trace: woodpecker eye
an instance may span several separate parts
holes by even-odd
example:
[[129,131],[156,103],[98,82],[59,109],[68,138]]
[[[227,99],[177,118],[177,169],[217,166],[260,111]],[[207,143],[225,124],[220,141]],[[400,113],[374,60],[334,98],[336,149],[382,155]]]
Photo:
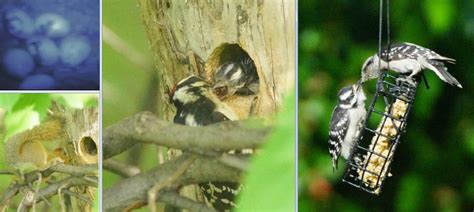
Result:
[[373,61],[371,58],[370,61],[369,59],[363,67],[363,70],[366,71],[367,67],[369,67],[373,62]]
[[226,95],[227,93],[227,86],[222,86],[220,87],[214,88],[214,93],[220,98]]

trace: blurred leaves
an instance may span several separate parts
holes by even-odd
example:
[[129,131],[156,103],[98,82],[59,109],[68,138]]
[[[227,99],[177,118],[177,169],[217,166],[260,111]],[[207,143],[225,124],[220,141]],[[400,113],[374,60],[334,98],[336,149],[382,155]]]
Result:
[[5,116],[5,124],[6,128],[5,133],[4,142],[8,141],[9,138],[14,135],[18,133],[31,128],[36,125],[40,124],[39,114],[38,112],[34,110],[34,106],[32,105],[28,105],[30,106],[25,106],[20,109],[13,112],[9,113]]
[[74,108],[82,108],[88,106],[94,106],[98,105],[98,94],[0,94],[0,108],[4,109],[6,113],[4,115],[4,124],[3,141],[6,142],[11,136],[15,134],[31,128],[38,124],[46,118],[48,110],[50,107],[53,100],[61,104]]
[[[153,92],[149,91],[153,78],[152,73],[148,70],[144,70],[137,64],[132,63],[129,59],[120,52],[116,51],[110,44],[104,41],[103,52],[103,126],[106,127],[128,116],[145,109],[150,110],[150,108],[145,108],[148,104],[153,104],[148,101],[152,98]],[[148,45],[149,47],[148,39],[145,34],[143,25],[137,5],[137,1],[103,0],[103,24],[116,34],[129,46],[147,56],[150,55]]]
[[[9,169],[4,159],[5,155],[4,148],[5,144],[11,136],[33,127],[41,123],[47,117],[48,111],[53,101],[66,106],[74,108],[79,108],[97,106],[99,102],[98,98],[98,94],[44,94],[40,93],[34,94],[15,94],[5,93],[0,95],[0,111],[4,111],[0,115],[0,126],[2,126],[0,130],[1,139],[0,146],[0,169]],[[2,194],[13,179],[12,176],[6,175],[0,175],[0,194]],[[58,201],[54,197],[54,207],[59,209]],[[96,210],[98,205],[97,198],[95,199]]]
[[420,176],[415,174],[407,174],[402,180],[399,186],[399,190],[397,196],[396,204],[394,204],[395,209],[400,212],[407,211],[419,211],[422,201],[424,197],[423,185],[422,180]]
[[[412,112],[408,118],[407,131],[402,137],[393,162],[391,171],[393,176],[387,179],[381,196],[373,196],[341,182],[343,170],[332,173],[327,141],[330,116],[335,105],[338,90],[344,86],[357,81],[360,77],[360,69],[366,58],[377,51],[378,39],[378,1],[350,1],[344,0],[328,1],[300,0],[299,5],[299,135],[299,186],[299,211],[325,210],[350,211],[425,211],[429,210],[444,211],[468,211],[474,209],[474,184],[472,167],[474,167],[474,121],[473,86],[470,82],[474,75],[474,60],[472,60],[472,48],[474,44],[474,1],[432,0],[417,1],[403,0],[391,1],[391,42],[411,42],[430,48],[443,55],[457,59],[456,65],[447,64],[448,70],[463,85],[464,89],[458,89],[442,82],[433,72],[429,71],[425,74],[429,82],[430,90],[422,84],[419,88]],[[325,199],[316,198],[315,193],[321,182],[330,182],[329,198]],[[372,101],[375,82],[370,82],[363,87],[368,98],[367,105]],[[343,162],[339,162],[339,170],[344,168]]]
[[277,122],[274,130],[269,137],[268,141],[255,157],[253,158],[246,177],[244,181],[245,186],[244,191],[240,197],[238,211],[295,211],[295,147],[295,96],[293,91],[291,95],[287,96],[281,109],[278,113]]
[[424,7],[428,22],[433,32],[437,34],[446,33],[450,28],[453,24],[455,12],[456,10],[455,6],[456,6],[452,0],[424,0]]
[[26,107],[33,106],[32,110],[36,111],[40,117],[40,120],[42,120],[46,117],[46,113],[49,108],[51,104],[51,99],[49,95],[50,94],[36,94],[34,95],[21,95],[21,96],[16,103],[13,109],[13,111],[20,110]]

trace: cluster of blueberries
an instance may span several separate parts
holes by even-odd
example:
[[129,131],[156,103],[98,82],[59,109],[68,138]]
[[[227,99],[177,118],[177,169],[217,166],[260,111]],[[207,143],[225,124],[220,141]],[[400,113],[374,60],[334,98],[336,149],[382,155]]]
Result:
[[51,90],[56,89],[87,89],[96,90],[99,86],[99,42],[99,24],[92,34],[85,29],[80,29],[82,25],[72,22],[82,20],[69,20],[66,15],[68,8],[57,9],[52,7],[50,11],[37,11],[26,1],[20,4],[3,4],[1,9],[0,40],[5,41],[0,44],[0,89],[24,89],[28,90],[37,89]]

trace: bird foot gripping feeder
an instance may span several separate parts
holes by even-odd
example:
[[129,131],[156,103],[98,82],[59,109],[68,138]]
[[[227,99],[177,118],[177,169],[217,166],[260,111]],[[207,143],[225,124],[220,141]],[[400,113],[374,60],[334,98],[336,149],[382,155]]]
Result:
[[[346,170],[342,181],[372,194],[380,194],[385,179],[391,176],[390,169],[396,148],[400,141],[400,137],[405,131],[407,118],[413,103],[419,81],[412,83],[400,80],[404,76],[398,77],[385,73],[379,77],[377,84],[377,88],[372,102],[369,107],[365,125],[357,144],[352,153],[351,158],[347,163]],[[371,119],[380,120],[377,126],[371,126]]]

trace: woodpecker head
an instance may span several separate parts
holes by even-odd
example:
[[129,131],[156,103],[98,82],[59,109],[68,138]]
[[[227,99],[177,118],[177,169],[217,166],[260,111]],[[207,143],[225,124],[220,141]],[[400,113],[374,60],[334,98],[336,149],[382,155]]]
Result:
[[356,82],[358,83],[344,87],[339,91],[338,95],[339,105],[343,108],[345,109],[354,108],[364,104],[366,99],[366,97],[363,90],[361,81]]
[[168,95],[169,95],[170,100],[177,108],[185,104],[189,104],[195,102],[201,98],[205,97],[206,93],[210,88],[209,86],[203,79],[193,75],[183,79],[176,84],[174,86],[170,91]]
[[224,103],[219,100],[216,95],[212,93],[211,88],[208,83],[201,78],[196,76],[189,76],[178,82],[170,92],[169,91],[170,101],[173,103],[177,110],[173,121],[178,124],[184,124],[190,126],[202,126],[223,121],[234,120],[238,119],[231,108],[230,108]]
[[214,81],[213,92],[217,95],[220,100],[224,99],[236,93],[239,89],[244,87],[246,83],[246,75],[242,65],[237,62],[227,62],[218,67],[218,68],[214,75]]
[[361,70],[361,74],[362,76],[361,81],[362,83],[367,81],[373,79],[377,78],[380,74],[380,69],[382,68],[384,68],[379,66],[379,58],[377,54],[375,54],[367,59],[364,63]]

